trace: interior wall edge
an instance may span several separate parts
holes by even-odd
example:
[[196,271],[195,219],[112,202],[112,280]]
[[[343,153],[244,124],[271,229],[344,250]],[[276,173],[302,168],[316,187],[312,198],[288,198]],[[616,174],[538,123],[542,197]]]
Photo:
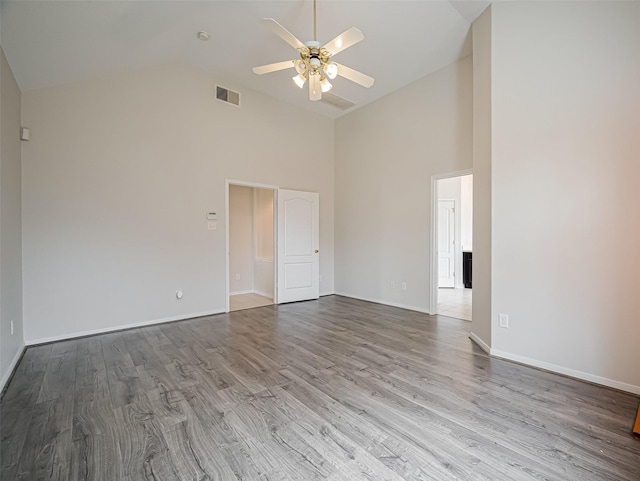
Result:
[[144,321],[85,331],[81,331],[54,336],[46,338],[25,339],[26,346],[31,346],[72,339],[125,330],[148,326],[196,318],[221,314],[225,313],[225,309],[217,309],[209,311],[187,314],[171,317]]
[[257,292],[253,289],[248,289],[250,290],[233,291],[229,292],[229,296],[238,295],[253,294]]
[[273,293],[269,293],[265,291],[262,291],[258,289],[254,289],[252,292],[252,293],[265,297],[273,299]]
[[21,348],[17,351],[11,363],[8,367],[2,379],[0,379],[0,399],[2,399],[5,390],[13,376],[21,359],[25,352],[27,347],[24,343]]
[[355,295],[342,292],[335,292],[335,295],[369,302],[399,308],[431,315],[428,308],[387,301],[375,298]]
[[470,339],[481,349],[487,354],[491,354],[491,349],[489,345],[476,334],[472,331],[469,336]]
[[558,365],[495,349],[491,349],[490,354],[493,357],[510,361],[551,372],[557,374],[563,375],[580,380],[626,392],[636,395],[640,395],[640,386],[635,385],[600,376]]

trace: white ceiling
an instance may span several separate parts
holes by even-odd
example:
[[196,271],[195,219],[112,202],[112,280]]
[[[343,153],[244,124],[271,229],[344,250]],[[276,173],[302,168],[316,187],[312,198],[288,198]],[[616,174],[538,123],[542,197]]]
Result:
[[[264,17],[274,18],[303,42],[313,38],[313,0],[261,1],[235,0],[231,1],[145,0],[121,1],[1,0],[1,43],[20,87],[24,91],[176,60],[191,63],[240,88],[247,87],[334,119],[345,113],[336,108],[308,100],[308,89],[299,89],[292,83],[293,69],[259,76],[251,72],[253,66],[297,58],[297,53],[289,45],[262,26],[259,20]],[[357,108],[437,70],[471,53],[470,24],[491,2],[482,0],[456,1],[434,0],[318,0],[318,41],[325,43],[351,26],[357,26],[366,36],[362,42],[336,55],[335,60],[376,78],[375,85],[368,90],[341,77],[334,79],[332,93],[355,103]],[[196,32],[205,30],[212,36],[209,42],[198,41]]]

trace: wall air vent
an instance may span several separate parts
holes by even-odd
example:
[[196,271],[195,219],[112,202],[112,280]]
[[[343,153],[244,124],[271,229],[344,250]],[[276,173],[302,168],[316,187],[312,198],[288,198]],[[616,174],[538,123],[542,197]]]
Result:
[[216,86],[216,99],[238,106],[240,106],[240,93],[232,91],[220,86]]
[[327,92],[322,94],[322,98],[320,102],[330,105],[344,111],[349,109],[355,105],[354,103],[348,100]]

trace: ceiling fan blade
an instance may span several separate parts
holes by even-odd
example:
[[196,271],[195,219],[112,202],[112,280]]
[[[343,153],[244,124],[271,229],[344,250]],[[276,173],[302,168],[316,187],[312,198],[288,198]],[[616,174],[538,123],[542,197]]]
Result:
[[336,64],[338,68],[337,74],[360,85],[364,87],[369,88],[374,84],[374,78],[355,70],[340,64]]
[[264,18],[260,21],[274,33],[280,37],[295,49],[299,49],[304,47],[304,44],[291,33],[276,21],[271,18]]
[[319,74],[309,74],[309,96],[310,100],[314,101],[321,100],[322,96],[320,81],[320,77]]
[[294,67],[294,62],[292,59],[291,60],[281,62],[255,67],[252,69],[254,73],[259,75],[269,73]]
[[323,46],[332,56],[351,46],[363,40],[364,36],[360,30],[356,27],[352,27],[333,39]]

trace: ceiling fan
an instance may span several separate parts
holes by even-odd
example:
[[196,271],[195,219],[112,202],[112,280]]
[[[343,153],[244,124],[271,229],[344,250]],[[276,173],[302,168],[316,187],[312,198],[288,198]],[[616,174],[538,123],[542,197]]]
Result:
[[340,64],[335,63],[331,59],[334,55],[363,40],[364,36],[359,29],[352,27],[347,30],[322,46],[316,39],[316,0],[314,0],[314,40],[303,43],[276,21],[271,18],[263,18],[261,22],[299,52],[299,59],[285,61],[252,68],[253,72],[260,75],[290,68],[295,68],[297,75],[293,77],[295,84],[301,88],[309,80],[309,97],[311,101],[321,100],[323,92],[327,92],[333,87],[329,81],[334,79],[338,75],[354,82],[367,88],[371,87],[374,82],[373,78],[360,72]]

